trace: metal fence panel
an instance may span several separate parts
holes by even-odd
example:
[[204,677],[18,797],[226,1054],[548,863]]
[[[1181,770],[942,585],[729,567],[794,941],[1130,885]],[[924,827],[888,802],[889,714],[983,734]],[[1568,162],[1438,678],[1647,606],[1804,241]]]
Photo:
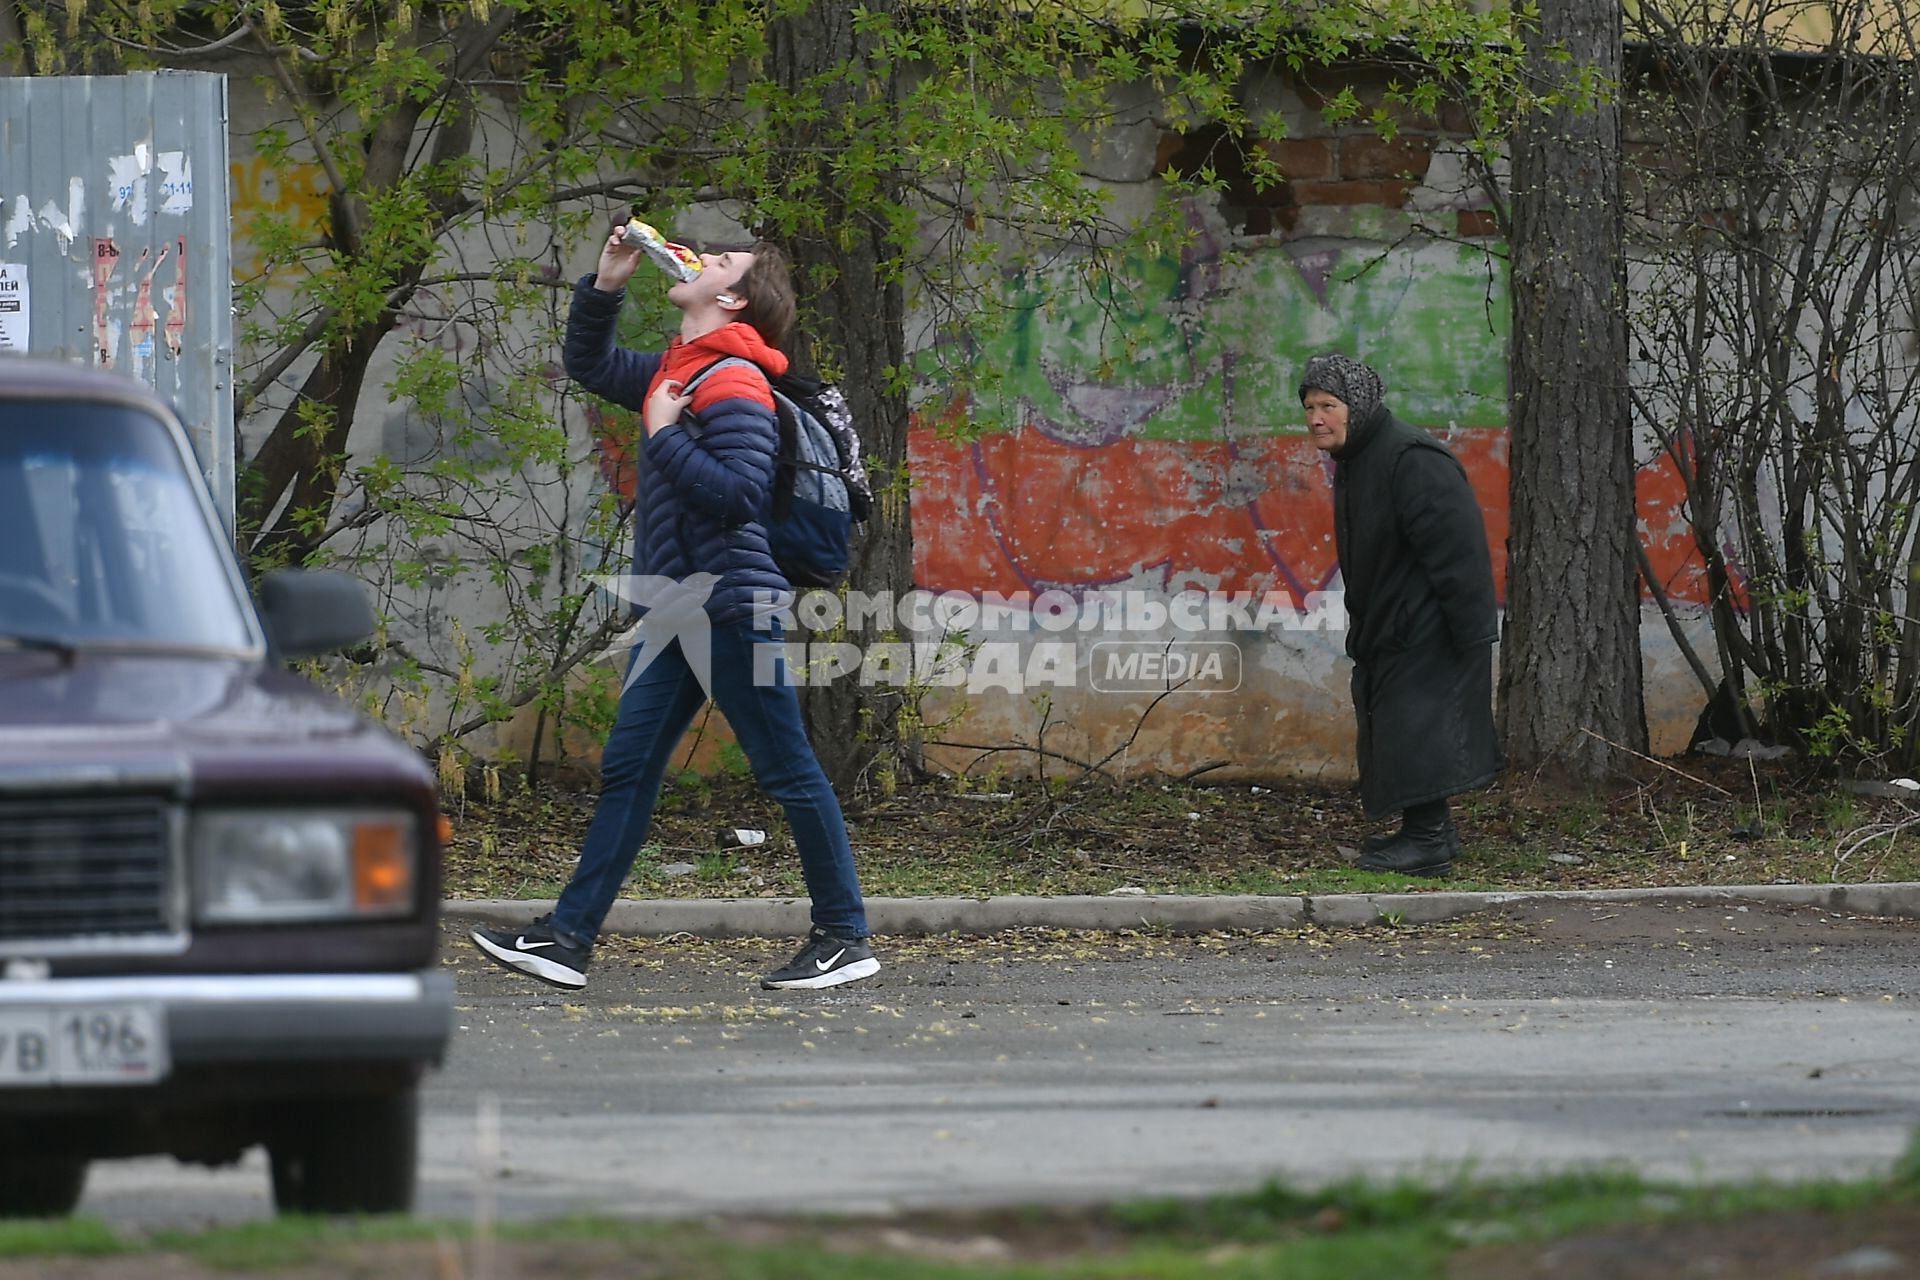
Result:
[[233,332],[226,80],[222,75],[200,72],[141,72],[113,77],[0,77],[0,352],[14,350],[108,367],[133,375],[176,404],[218,504],[231,528],[234,501]]

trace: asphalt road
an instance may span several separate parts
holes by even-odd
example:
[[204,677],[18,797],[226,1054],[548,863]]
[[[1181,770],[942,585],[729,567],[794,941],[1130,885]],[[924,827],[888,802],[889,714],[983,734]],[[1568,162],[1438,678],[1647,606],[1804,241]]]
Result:
[[[498,969],[465,944],[463,921],[450,921],[446,951],[462,997],[447,1067],[428,1081],[420,1212],[429,1216],[533,1218],[585,1211],[654,1216],[722,1211],[842,1211],[1125,1198],[1250,1187],[1273,1175],[1314,1183],[1356,1173],[1433,1175],[1468,1164],[1487,1173],[1609,1163],[1676,1180],[1856,1176],[1884,1172],[1920,1126],[1920,921],[1839,917],[1809,908],[1558,904],[1446,925],[1180,937],[1018,933],[994,938],[882,940],[880,977],[829,993],[762,993],[756,976],[784,957],[792,942],[609,939],[584,994],[564,994]],[[156,1160],[97,1165],[82,1210],[121,1225],[185,1225],[246,1220],[270,1213],[259,1153],[236,1169],[209,1171]]]

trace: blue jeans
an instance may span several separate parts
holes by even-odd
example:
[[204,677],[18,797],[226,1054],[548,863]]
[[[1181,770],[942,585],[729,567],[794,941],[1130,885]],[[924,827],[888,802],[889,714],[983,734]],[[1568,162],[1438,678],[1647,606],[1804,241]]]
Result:
[[[761,657],[760,667],[777,675],[773,683],[755,683],[756,645],[778,646],[777,638],[743,624],[712,627],[711,693],[737,738],[761,787],[782,806],[798,849],[816,926],[841,938],[865,938],[869,931],[843,813],[807,738],[797,698],[777,648]],[[626,686],[603,754],[601,794],[574,873],[561,894],[550,924],[555,932],[589,945],[596,937],[648,834],[654,807],[671,756],[707,697],[675,638]]]

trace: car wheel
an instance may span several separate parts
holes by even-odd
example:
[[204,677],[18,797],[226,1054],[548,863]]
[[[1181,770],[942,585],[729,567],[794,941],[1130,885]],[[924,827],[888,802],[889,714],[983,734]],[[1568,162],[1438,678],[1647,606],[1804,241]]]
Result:
[[267,1141],[274,1203],[280,1213],[403,1213],[412,1209],[417,1175],[418,1117],[416,1089],[391,1094],[318,1098],[290,1105],[291,1115]]
[[0,1217],[9,1218],[65,1216],[73,1211],[83,1192],[88,1164],[87,1160],[74,1158],[35,1158],[8,1156],[0,1158]]

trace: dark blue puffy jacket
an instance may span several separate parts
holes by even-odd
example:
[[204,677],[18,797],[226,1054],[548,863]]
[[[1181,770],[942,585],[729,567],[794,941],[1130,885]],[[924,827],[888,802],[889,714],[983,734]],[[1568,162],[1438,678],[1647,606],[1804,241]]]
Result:
[[771,599],[784,604],[792,590],[772,559],[763,520],[773,479],[778,436],[768,378],[785,373],[789,360],[749,325],[735,322],[688,342],[676,337],[665,352],[641,353],[616,346],[616,326],[624,294],[596,290],[591,274],[576,283],[562,355],[567,373],[584,388],[624,408],[640,411],[655,384],[664,378],[684,382],[725,356],[743,357],[765,373],[736,364],[717,371],[695,387],[689,419],[642,438],[634,473],[634,573],[679,579],[706,572],[719,577],[704,607],[714,624],[738,623],[766,613]]

